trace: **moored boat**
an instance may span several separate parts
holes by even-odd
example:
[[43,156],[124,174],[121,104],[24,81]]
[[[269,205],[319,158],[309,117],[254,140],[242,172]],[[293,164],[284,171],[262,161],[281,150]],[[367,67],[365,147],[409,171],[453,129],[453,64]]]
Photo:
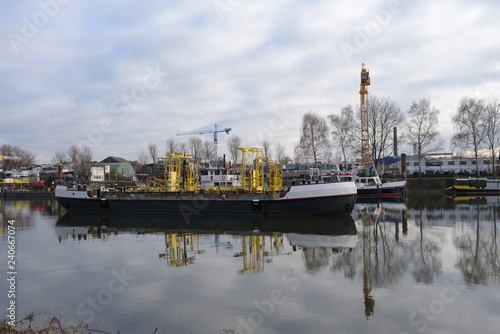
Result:
[[68,188],[64,186],[56,186],[55,196],[60,205],[72,213],[92,213],[149,215],[178,216],[188,218],[192,216],[203,217],[263,217],[305,215],[323,215],[341,213],[350,213],[354,207],[357,195],[356,187],[353,182],[333,182],[329,183],[315,183],[295,185],[290,186],[288,190],[277,192],[256,192],[234,191],[206,192],[199,191],[179,192],[123,192],[107,191],[104,187],[91,192],[83,188]]
[[406,188],[406,180],[398,181],[383,182],[376,171],[367,174],[366,172],[359,170],[353,172],[349,171],[342,171],[338,170],[333,173],[341,180],[354,179],[357,189],[357,193],[358,197],[372,197],[376,198],[389,197],[400,197],[403,195]]
[[366,177],[360,176],[356,178],[357,193],[359,197],[400,197],[405,190],[406,184],[406,180],[400,181],[395,181],[382,183],[378,176],[372,176]]
[[352,180],[344,181],[333,179],[329,182],[320,182],[303,181],[284,188],[280,163],[264,159],[260,148],[238,148],[242,153],[242,162],[238,164],[240,186],[221,184],[214,188],[202,188],[199,184],[198,172],[199,168],[198,163],[191,154],[167,153],[165,160],[165,178],[157,187],[139,190],[135,188],[131,191],[118,191],[114,188],[108,189],[101,185],[98,189],[87,189],[81,186],[70,188],[58,186],[55,192],[56,200],[70,213],[91,213],[178,216],[188,218],[192,216],[205,217],[262,217],[308,215],[322,215],[342,213],[349,213],[353,210],[357,196],[356,186]]
[[500,179],[478,178],[473,178],[469,177],[467,178],[459,178],[455,179],[453,184],[453,188],[456,194],[481,195],[500,195]]

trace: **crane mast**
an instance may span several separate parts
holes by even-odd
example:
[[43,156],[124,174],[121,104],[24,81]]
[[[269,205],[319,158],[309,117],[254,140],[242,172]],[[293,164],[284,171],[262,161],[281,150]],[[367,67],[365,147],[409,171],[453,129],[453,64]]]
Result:
[[217,134],[221,132],[225,132],[228,134],[233,129],[229,128],[226,128],[218,129],[218,125],[214,124],[213,130],[212,128],[204,128],[192,131],[177,133],[177,136],[182,135],[204,134],[209,133],[213,133],[214,141],[214,165],[217,169],[218,165],[218,138]]
[[370,85],[370,80],[369,71],[365,68],[365,64],[363,62],[361,72],[360,100],[361,129],[361,161],[359,165],[361,167],[365,166],[371,163],[369,155],[370,150],[369,141],[369,133],[368,129],[369,125],[368,102],[368,91],[366,86]]

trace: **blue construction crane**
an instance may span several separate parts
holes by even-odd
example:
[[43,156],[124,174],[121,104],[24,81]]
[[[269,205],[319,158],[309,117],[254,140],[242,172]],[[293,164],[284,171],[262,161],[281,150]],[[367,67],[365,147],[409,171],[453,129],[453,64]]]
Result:
[[214,165],[216,169],[218,166],[218,143],[217,134],[220,132],[225,132],[228,134],[233,129],[229,128],[219,128],[217,124],[214,124],[214,126],[209,126],[192,131],[177,133],[177,136],[184,135],[204,134],[209,133],[213,133],[214,141]]

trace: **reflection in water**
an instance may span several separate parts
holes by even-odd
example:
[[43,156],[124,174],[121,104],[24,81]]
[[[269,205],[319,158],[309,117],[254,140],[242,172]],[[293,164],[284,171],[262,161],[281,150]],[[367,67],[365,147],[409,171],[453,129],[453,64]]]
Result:
[[451,205],[444,208],[438,208],[428,209],[424,207],[409,210],[409,216],[419,222],[422,229],[424,224],[434,228],[445,226],[453,226],[453,244],[458,251],[456,267],[460,269],[466,283],[470,285],[485,284],[500,284],[500,253],[498,247],[498,226],[497,222],[500,210],[500,197],[456,197],[451,199]]
[[57,208],[56,200],[51,198],[45,199],[34,199],[30,200],[26,199],[18,199],[6,198],[0,197],[0,237],[6,235],[8,220],[15,220],[17,230],[25,230],[34,228],[34,224],[32,218],[37,215],[46,216],[51,216],[56,214]]
[[[312,272],[328,265],[328,263],[321,265],[321,261],[329,260],[324,254],[338,253],[342,249],[355,247],[357,238],[356,229],[353,218],[349,215],[340,215],[320,217],[307,217],[267,220],[263,219],[194,219],[186,223],[184,219],[151,217],[145,218],[112,216],[108,217],[68,214],[59,218],[56,227],[56,233],[60,242],[70,239],[81,241],[99,239],[106,241],[112,236],[121,233],[165,233],[165,252],[158,255],[167,261],[167,265],[173,267],[184,266],[195,263],[196,255],[204,254],[206,250],[200,249],[199,239],[201,235],[214,235],[216,248],[220,246],[218,241],[220,234],[231,235],[236,243],[240,245],[241,250],[232,254],[236,258],[241,258],[242,267],[237,273],[242,274],[263,273],[266,263],[272,263],[273,259],[284,252],[284,236],[289,241],[294,251],[303,249],[306,268]],[[226,248],[234,246],[228,242]]]
[[[56,232],[61,240],[112,240],[112,236],[122,233],[152,233],[165,235],[165,250],[158,254],[168,267],[182,267],[202,262],[206,252],[207,243],[200,246],[200,236],[212,236],[215,249],[224,248],[240,261],[236,273],[243,275],[263,273],[269,264],[292,252],[301,252],[305,270],[311,274],[316,274],[328,268],[331,273],[341,273],[352,282],[357,277],[362,283],[357,290],[364,303],[363,315],[368,320],[375,315],[376,289],[395,289],[405,277],[415,284],[438,285],[443,274],[444,245],[454,246],[457,254],[455,266],[468,285],[499,285],[500,273],[497,221],[500,205],[498,199],[475,199],[449,202],[446,206],[432,207],[415,205],[407,207],[406,203],[357,203],[352,215],[325,217],[304,217],[284,220],[224,219],[197,219],[187,223],[181,219],[113,217],[97,217],[66,214],[59,219],[56,226]],[[231,236],[230,240],[220,242],[220,236]]]
[[[134,312],[151,313],[150,321],[161,318],[157,310],[164,309],[171,313],[181,304],[188,299],[201,304],[208,299],[215,309],[211,314],[215,319],[228,312],[227,305],[231,305],[232,313],[225,320],[229,327],[233,318],[254,313],[253,300],[266,301],[275,287],[285,292],[282,278],[289,268],[298,265],[311,279],[300,283],[300,290],[287,290],[287,307],[275,306],[275,314],[270,316],[288,323],[288,332],[298,315],[290,309],[299,309],[313,319],[324,310],[335,309],[335,315],[327,314],[318,323],[336,322],[345,318],[375,327],[381,323],[399,323],[402,331],[415,332],[418,328],[408,328],[409,315],[421,307],[436,306],[434,298],[446,281],[456,278],[459,285],[468,284],[467,297],[445,305],[447,314],[461,310],[472,300],[477,309],[473,315],[483,315],[491,301],[484,302],[485,293],[498,290],[500,283],[500,257],[497,220],[500,208],[498,198],[469,198],[465,199],[441,199],[446,205],[408,205],[404,203],[358,203],[352,215],[265,220],[261,219],[194,219],[188,222],[181,219],[88,216],[67,214],[58,218],[56,225],[36,223],[58,211],[49,199],[41,206],[35,201],[2,201],[2,218],[16,217],[24,229],[36,228],[45,233],[26,231],[17,236],[33,242],[24,242],[23,283],[26,288],[36,280],[36,289],[28,290],[30,297],[23,300],[27,308],[40,306],[31,302],[31,294],[38,294],[40,300],[48,297],[45,286],[54,281],[78,292],[81,301],[103,288],[106,282],[93,278],[115,269],[119,271],[123,265],[136,279],[122,295],[116,295],[116,302],[108,304],[109,312],[95,315],[101,320],[115,311],[114,317],[124,322]],[[450,332],[454,332],[443,311],[443,318],[434,322]],[[210,298],[205,298],[199,286],[210,287]],[[77,307],[79,301],[61,306],[73,310]],[[234,294],[243,297],[251,302],[235,302]],[[172,291],[182,289],[182,303]],[[77,291],[83,279],[87,290]],[[190,328],[180,327],[176,332],[190,332]],[[265,333],[276,333],[285,331],[279,328]],[[402,320],[392,318],[387,314],[398,315]],[[62,298],[56,303],[69,303]],[[181,321],[172,316],[170,322]],[[338,306],[340,300],[347,305]],[[54,241],[54,231],[59,241]],[[40,240],[48,235],[49,240]]]
[[[498,247],[498,243],[497,222],[499,210],[498,206],[494,206],[484,203],[469,207],[469,217],[472,218],[467,226],[462,226],[462,232],[454,238],[453,242],[459,253],[456,266],[462,271],[466,283],[470,285],[487,284],[490,282],[498,285],[500,277],[500,255]],[[461,212],[465,211],[463,207]]]
[[260,235],[252,235],[250,236],[243,236],[240,238],[241,246],[241,252],[238,252],[233,255],[236,259],[237,257],[242,258],[243,268],[238,271],[239,274],[246,274],[251,273],[251,274],[264,272],[265,262],[272,263],[272,255],[276,256],[280,253],[278,248],[276,252],[272,252],[273,247],[278,246],[283,249],[283,235],[275,235],[274,238],[279,239],[272,243],[272,236],[268,236],[269,240],[270,249],[266,251],[266,236]]
[[165,233],[165,253],[159,254],[159,258],[165,258],[168,266],[175,267],[186,266],[189,264],[194,264],[196,258],[194,254],[202,254],[206,252],[200,249],[199,238],[199,234],[183,233]]

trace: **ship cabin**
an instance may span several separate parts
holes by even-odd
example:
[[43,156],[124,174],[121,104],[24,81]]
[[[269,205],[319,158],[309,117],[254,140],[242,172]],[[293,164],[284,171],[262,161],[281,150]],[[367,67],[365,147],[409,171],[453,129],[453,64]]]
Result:
[[200,188],[216,188],[229,189],[232,187],[242,186],[241,185],[240,173],[238,169],[234,168],[202,168],[199,170],[200,178]]

